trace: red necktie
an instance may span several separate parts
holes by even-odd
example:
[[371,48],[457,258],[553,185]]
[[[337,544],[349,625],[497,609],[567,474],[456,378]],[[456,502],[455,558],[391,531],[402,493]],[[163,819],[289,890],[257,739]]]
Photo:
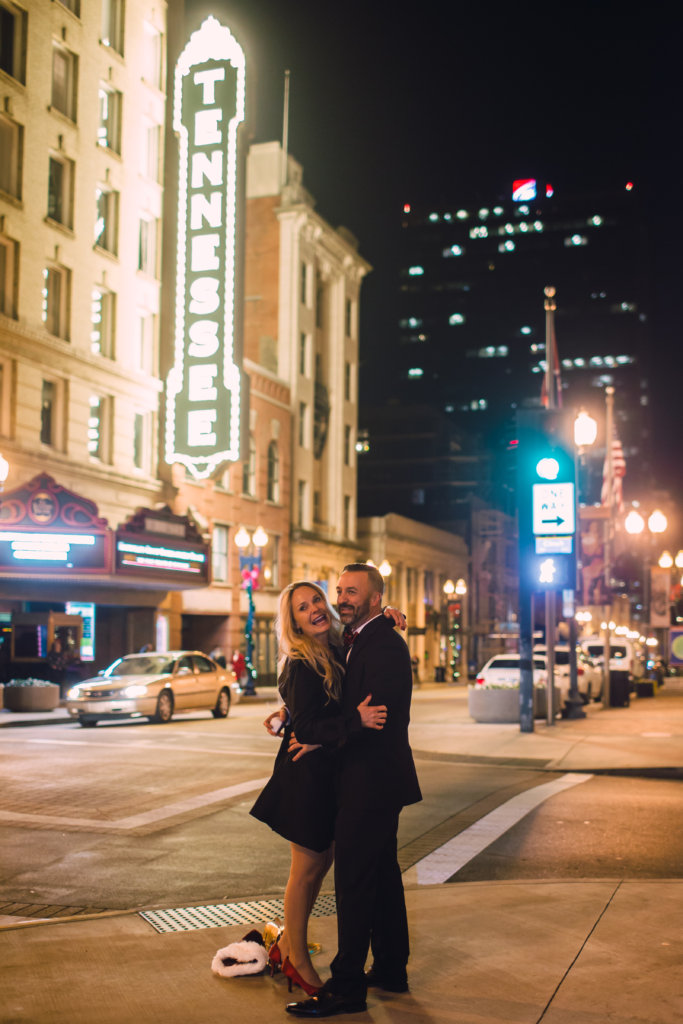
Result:
[[350,648],[354,641],[357,635],[357,631],[352,630],[350,627],[345,627],[343,634],[343,644],[346,649]]

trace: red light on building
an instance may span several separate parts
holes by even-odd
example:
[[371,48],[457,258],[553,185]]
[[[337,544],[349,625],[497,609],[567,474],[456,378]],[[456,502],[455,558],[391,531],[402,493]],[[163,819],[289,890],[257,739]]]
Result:
[[403,205],[403,212],[407,214],[411,212],[411,205],[407,203]]
[[628,191],[632,191],[634,187],[634,183],[630,181],[626,183],[625,188]]
[[550,184],[546,184],[545,189],[545,194],[546,198],[551,198],[554,194],[554,187]]

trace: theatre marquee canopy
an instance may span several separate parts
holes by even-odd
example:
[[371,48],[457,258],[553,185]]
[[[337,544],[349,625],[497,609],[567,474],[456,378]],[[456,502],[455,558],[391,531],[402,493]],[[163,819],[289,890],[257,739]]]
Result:
[[3,494],[0,499],[0,577],[30,580],[88,580],[101,587],[153,587],[159,589],[182,589],[208,585],[210,549],[190,518],[174,515],[167,507],[159,510],[140,509],[114,532],[105,519],[99,516],[96,504],[83,496],[66,489],[47,474],[40,474],[24,485]]

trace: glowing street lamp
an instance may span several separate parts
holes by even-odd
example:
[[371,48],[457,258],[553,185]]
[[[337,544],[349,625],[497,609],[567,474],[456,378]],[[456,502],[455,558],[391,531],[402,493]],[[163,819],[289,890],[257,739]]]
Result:
[[595,419],[588,414],[585,410],[581,410],[574,421],[574,439],[576,447],[580,449],[590,446],[595,443],[597,436],[597,423]]
[[391,575],[392,571],[392,566],[385,557],[378,567],[379,572],[385,580]]
[[650,516],[648,520],[648,527],[651,533],[656,534],[664,533],[667,529],[668,523],[666,516],[657,508]]
[[674,561],[673,557],[669,551],[665,550],[661,555],[658,561],[659,567],[665,569],[671,569],[674,565]]
[[[243,693],[248,696],[255,695],[254,681],[257,675],[253,662],[253,627],[255,615],[255,606],[253,596],[253,590],[258,588],[262,561],[262,550],[268,543],[268,535],[262,527],[258,526],[252,536],[242,525],[235,535],[234,541],[240,552],[239,559],[242,582],[241,586],[246,591],[248,599],[248,612],[245,628],[245,660],[247,672],[247,683]],[[256,550],[248,554],[250,547]]]
[[633,508],[627,515],[624,522],[624,526],[627,532],[631,535],[638,535],[643,532],[645,525],[645,521],[642,515]]

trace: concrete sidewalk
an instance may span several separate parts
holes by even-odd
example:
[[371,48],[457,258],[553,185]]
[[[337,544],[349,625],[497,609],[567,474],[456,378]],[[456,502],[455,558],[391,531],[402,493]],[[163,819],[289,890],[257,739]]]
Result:
[[[679,1024],[683,1016],[683,879],[623,881],[615,880],[478,882],[406,888],[412,941],[409,995],[370,992],[367,1012],[342,1019],[379,1022],[454,1022],[472,1024]],[[166,1024],[238,1024],[250,1020],[291,1019],[283,1011],[289,998],[283,976],[223,980],[211,975],[210,964],[215,950],[243,937],[252,924],[161,933],[135,912],[94,917],[25,922],[0,929],[0,962],[3,972],[0,1019],[4,1024],[123,1024],[130,1021]],[[683,680],[670,679],[654,699],[637,699],[628,708],[606,709],[591,705],[585,719],[537,724],[533,734],[521,734],[517,725],[480,725],[468,718],[466,687],[427,683],[414,694],[421,712],[410,733],[418,757],[530,764],[547,769],[678,772],[683,764]],[[323,944],[319,968],[324,977],[336,945],[334,915],[312,920],[312,938]],[[48,721],[64,721],[63,712],[53,712]]]
[[[367,1012],[342,1018],[370,1022],[457,1022],[461,1024],[627,1024],[680,1024],[683,1008],[680,950],[683,944],[683,881],[615,881],[457,883],[406,891],[413,952],[409,966],[410,994],[399,995],[370,991]],[[210,964],[216,950],[245,936],[250,925],[158,934],[138,914],[20,926],[0,932],[0,961],[3,975],[1,1020],[6,1024],[123,1024],[127,1022],[221,1024],[290,1019],[283,1010],[288,1000],[304,998],[299,991],[289,996],[283,975],[222,979],[211,975]],[[323,944],[319,970],[324,977],[337,940],[334,916],[312,921],[312,937]]]

